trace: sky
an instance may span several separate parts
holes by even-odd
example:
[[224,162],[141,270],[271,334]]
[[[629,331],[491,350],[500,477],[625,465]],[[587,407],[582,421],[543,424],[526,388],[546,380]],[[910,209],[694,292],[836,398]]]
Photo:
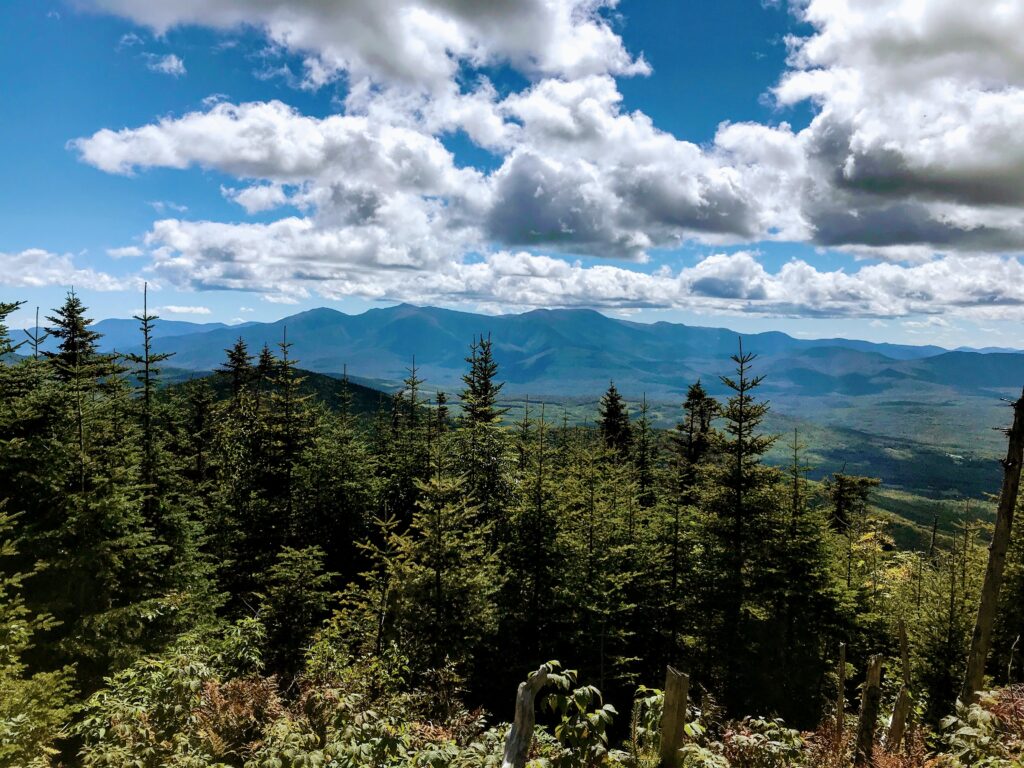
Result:
[[98,319],[138,312],[144,282],[161,317],[200,322],[270,320],[320,305],[351,312],[406,302],[494,313],[545,307],[586,307],[640,321],[664,320],[815,337],[842,336],[920,344],[1024,347],[1024,28],[1024,0],[719,0],[710,3],[667,0],[186,0],[6,0],[0,35],[0,299],[26,301],[11,321],[27,326],[74,287]]

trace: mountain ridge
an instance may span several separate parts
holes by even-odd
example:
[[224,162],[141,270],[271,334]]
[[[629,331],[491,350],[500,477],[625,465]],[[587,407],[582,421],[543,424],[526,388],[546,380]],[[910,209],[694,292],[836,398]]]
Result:
[[[335,375],[347,367],[350,373],[381,382],[399,383],[415,359],[420,376],[437,388],[460,387],[469,345],[474,338],[490,333],[508,394],[579,395],[601,393],[611,378],[626,394],[676,399],[694,379],[703,378],[714,390],[718,376],[728,371],[740,337],[746,349],[757,353],[768,391],[811,396],[881,394],[901,394],[919,387],[977,392],[1003,390],[1024,381],[1024,353],[950,350],[932,345],[915,346],[839,338],[800,339],[776,330],[744,335],[726,328],[694,326],[664,321],[649,324],[615,318],[587,309],[538,309],[516,314],[484,315],[458,310],[402,304],[351,315],[328,307],[316,307],[272,322],[252,322],[233,326],[157,320],[156,351],[173,353],[175,366],[210,371],[222,362],[225,350],[243,337],[255,355],[264,344],[275,348],[286,330],[293,354],[306,369]],[[100,333],[115,327],[119,352],[134,349],[124,344],[131,320],[103,320],[94,326]],[[113,339],[104,337],[104,348],[115,348]]]

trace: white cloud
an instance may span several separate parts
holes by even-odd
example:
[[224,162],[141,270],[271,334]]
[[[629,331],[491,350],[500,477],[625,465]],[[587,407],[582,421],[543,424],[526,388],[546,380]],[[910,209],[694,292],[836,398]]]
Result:
[[164,305],[153,310],[158,314],[193,315],[211,315],[211,310],[207,306],[202,306]]
[[343,229],[324,231],[299,218],[265,225],[227,225],[205,222],[159,221],[148,238],[157,255],[156,273],[184,290],[232,289],[258,292],[268,301],[291,303],[315,294],[330,299],[358,296],[366,299],[420,302],[461,301],[497,307],[590,306],[609,308],[680,308],[792,316],[902,317],[946,312],[969,316],[1024,320],[1024,264],[1020,259],[994,256],[950,256],[911,266],[883,263],[867,265],[855,271],[819,270],[806,261],[793,260],[771,274],[751,252],[711,255],[694,266],[674,272],[663,267],[651,273],[608,265],[586,266],[555,257],[507,251],[486,254],[482,260],[413,250],[396,254],[402,264],[383,262],[377,254],[379,243],[357,242],[353,231]]
[[201,100],[202,105],[208,108],[220,102],[228,100],[228,95],[220,92],[208,95]]
[[277,184],[261,184],[248,187],[240,190],[221,186],[221,192],[225,197],[239,204],[250,214],[267,211],[284,205],[288,199],[287,195],[281,186]]
[[1024,189],[1018,181],[1024,173],[1024,137],[1018,129],[1024,115],[1024,43],[1018,31],[1024,26],[1024,4],[994,0],[967,3],[956,0],[801,0],[797,10],[815,31],[807,37],[790,39],[790,66],[773,93],[783,106],[811,100],[818,114],[800,137],[809,168],[800,203],[814,239],[824,244],[876,247],[919,245],[940,249],[1003,251],[1024,249]]
[[176,77],[184,76],[187,72],[183,61],[176,54],[169,54],[161,56],[156,54],[146,53],[144,56],[147,68],[151,71]]
[[107,255],[115,259],[140,257],[144,255],[144,251],[140,248],[136,246],[124,246],[126,247],[111,248],[106,251]]
[[[278,101],[236,104],[204,99],[204,109],[133,128],[100,131],[71,142],[83,161],[109,173],[129,175],[151,168],[205,168],[236,178],[221,193],[251,214],[292,206],[293,213],[266,224],[163,219],[145,236],[155,271],[180,287],[245,289],[277,302],[295,302],[313,294],[427,301],[465,300],[496,306],[700,307],[757,313],[892,317],[939,313],[1020,318],[1024,229],[1024,52],[1024,4],[989,0],[792,0],[812,33],[789,40],[790,60],[772,94],[781,107],[809,101],[815,114],[809,127],[723,122],[711,143],[699,145],[658,129],[648,115],[626,109],[615,76],[647,72],[646,63],[628,53],[609,18],[616,0],[526,0],[517,4],[430,0],[293,0],[193,0],[159,4],[136,0],[92,0],[160,32],[190,22],[227,30],[251,24],[264,29],[272,50],[298,54],[304,65],[294,83],[316,88],[344,74],[348,85],[343,114],[312,118]],[[575,264],[557,256],[601,256],[643,262],[651,250],[693,241],[719,246],[765,240],[811,242],[875,262],[850,271],[824,270],[798,259],[769,274],[754,253],[716,254],[678,273]],[[459,167],[441,139],[457,129],[498,157],[495,170]],[[506,62],[531,78],[523,90],[503,95],[473,67]],[[158,212],[185,210],[159,202]],[[556,255],[520,253],[522,247]]]
[[261,27],[274,44],[306,56],[306,81],[314,86],[345,72],[353,82],[367,77],[377,82],[396,83],[432,90],[454,79],[462,64],[478,65],[508,63],[524,71],[544,75],[576,77],[597,73],[632,74],[650,71],[645,62],[630,55],[602,11],[616,7],[617,0],[523,0],[519,2],[465,2],[461,0],[354,0],[326,3],[319,0],[187,0],[171,3],[155,3],[150,0],[92,0],[94,6],[132,18],[160,34],[177,25],[198,24],[226,30],[249,26]]
[[158,213],[163,214],[170,210],[178,213],[183,213],[188,211],[188,207],[182,204],[178,204],[171,201],[151,201],[147,203]]
[[133,32],[129,32],[122,35],[115,48],[119,51],[141,45],[144,43],[143,39],[137,34]]
[[141,289],[142,279],[135,277],[116,277],[94,269],[77,267],[71,254],[56,254],[40,249],[27,249],[16,253],[0,252],[0,284],[12,288],[33,288],[47,286],[60,286],[85,288],[90,290],[105,291]]

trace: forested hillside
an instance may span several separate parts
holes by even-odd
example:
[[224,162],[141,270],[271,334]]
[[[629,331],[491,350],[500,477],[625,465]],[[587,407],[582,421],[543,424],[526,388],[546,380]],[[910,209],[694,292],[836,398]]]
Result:
[[[1024,536],[1014,530],[1001,590],[992,595],[993,636],[981,658],[984,696],[963,696],[983,585],[991,586],[991,524],[974,521],[938,533],[914,549],[897,548],[886,518],[873,513],[879,480],[850,473],[838,449],[813,480],[801,433],[772,434],[762,362],[748,341],[713,387],[677,372],[686,389],[669,429],[655,429],[647,408],[632,409],[610,380],[589,428],[525,401],[513,418],[501,408],[502,376],[492,338],[467,336],[461,383],[446,396],[411,366],[401,390],[370,408],[372,395],[342,378],[305,381],[288,338],[257,348],[231,340],[213,376],[168,384],[161,371],[178,362],[153,344],[153,316],[137,317],[137,343],[127,355],[106,353],[81,301],[73,294],[46,319],[51,346],[18,340],[2,323],[15,304],[0,304],[0,696],[0,766],[433,766],[558,766],[1020,766],[1024,741]],[[661,690],[668,664],[687,673],[688,696]],[[524,752],[513,754],[507,734],[515,710]],[[1009,462],[1004,473],[1003,502],[1020,467]],[[789,456],[784,467],[764,461],[772,447]],[[523,708],[536,692],[537,731]]]
[[[243,338],[251,349],[276,348],[286,330],[302,368],[340,378],[346,367],[364,383],[391,391],[399,386],[414,358],[429,391],[461,389],[467,338],[492,335],[493,354],[502,371],[504,405],[517,420],[527,397],[565,407],[572,422],[593,423],[597,400],[612,378],[635,412],[645,398],[655,427],[672,427],[688,385],[698,380],[716,398],[729,396],[719,377],[730,372],[738,334],[732,330],[667,323],[635,323],[587,310],[544,310],[494,316],[430,307],[402,305],[351,315],[323,307],[273,321],[232,326],[155,321],[154,350],[172,354],[175,369],[207,372],[221,364],[222,350]],[[851,472],[880,477],[896,489],[933,498],[976,498],[998,482],[998,468],[993,461],[1003,450],[1002,439],[992,428],[1002,421],[998,398],[1015,395],[1024,376],[1024,354],[948,351],[938,347],[872,343],[848,339],[798,339],[777,331],[745,336],[747,345],[758,352],[758,371],[767,375],[760,391],[772,404],[768,429],[786,434],[798,427],[818,468],[848,465]],[[96,323],[100,351],[140,352],[132,320],[104,320]],[[772,463],[785,456],[779,445],[768,456]]]

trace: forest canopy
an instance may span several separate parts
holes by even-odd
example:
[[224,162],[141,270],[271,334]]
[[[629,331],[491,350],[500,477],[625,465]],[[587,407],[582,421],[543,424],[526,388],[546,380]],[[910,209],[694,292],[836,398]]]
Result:
[[[528,758],[550,766],[658,765],[667,665],[684,671],[690,681],[684,744],[672,759],[689,766],[844,765],[857,758],[858,688],[875,659],[884,666],[866,759],[881,765],[968,765],[1019,766],[1024,738],[1024,535],[1014,532],[997,596],[982,697],[960,701],[989,555],[992,526],[967,523],[918,551],[899,548],[869,503],[879,481],[827,466],[825,482],[811,482],[800,434],[767,433],[756,352],[739,345],[723,399],[712,397],[700,381],[690,382],[674,429],[654,429],[645,404],[633,409],[610,380],[591,427],[572,423],[539,403],[512,422],[507,418],[493,339],[485,334],[468,340],[462,390],[449,395],[429,388],[412,363],[402,388],[369,410],[343,378],[329,397],[313,397],[285,336],[275,348],[249,349],[240,338],[214,375],[169,386],[160,378],[169,356],[155,352],[149,311],[139,314],[139,352],[124,356],[101,352],[87,309],[74,292],[24,339],[2,322],[18,305],[0,303],[0,766],[499,766],[518,686],[534,670],[547,670]],[[892,743],[880,744],[900,709],[911,726]],[[768,464],[764,454],[781,442],[791,458],[786,467]]]

